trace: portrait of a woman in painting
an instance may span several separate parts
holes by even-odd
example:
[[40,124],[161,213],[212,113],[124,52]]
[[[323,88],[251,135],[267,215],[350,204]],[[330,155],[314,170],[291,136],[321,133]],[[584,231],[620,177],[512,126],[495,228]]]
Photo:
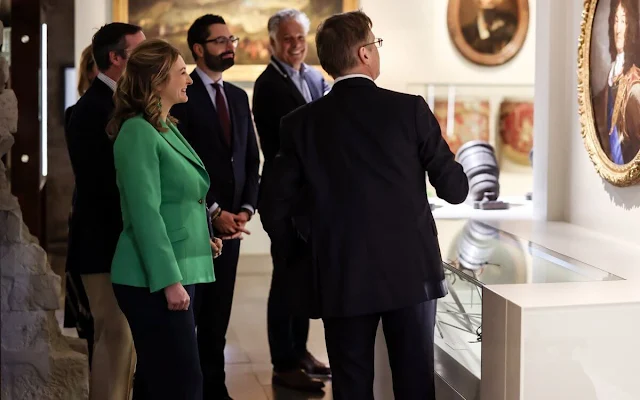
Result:
[[464,56],[473,62],[486,65],[498,65],[507,61],[515,55],[523,45],[528,26],[528,0],[449,0],[448,23],[450,34],[456,46]]
[[591,67],[590,75],[593,100],[593,111],[599,144],[610,161],[617,165],[623,165],[632,161],[640,149],[640,70],[638,66],[640,20],[638,11],[640,0],[601,0],[597,5],[592,38]]

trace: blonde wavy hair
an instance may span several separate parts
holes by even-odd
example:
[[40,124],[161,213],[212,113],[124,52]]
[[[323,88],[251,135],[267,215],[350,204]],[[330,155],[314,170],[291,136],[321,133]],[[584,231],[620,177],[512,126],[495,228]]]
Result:
[[88,45],[83,51],[81,55],[79,67],[78,85],[77,86],[78,94],[81,96],[87,91],[94,79],[98,73],[96,64],[93,57],[92,49],[92,45]]
[[[140,114],[161,133],[168,130],[163,127],[161,119],[161,100],[157,90],[168,81],[171,68],[181,54],[174,46],[161,39],[151,39],[143,42],[135,48],[129,56],[125,70],[118,82],[114,96],[115,108],[113,116],[107,127],[107,132],[114,141],[123,123],[128,119]],[[167,116],[172,123],[178,123],[175,118]]]

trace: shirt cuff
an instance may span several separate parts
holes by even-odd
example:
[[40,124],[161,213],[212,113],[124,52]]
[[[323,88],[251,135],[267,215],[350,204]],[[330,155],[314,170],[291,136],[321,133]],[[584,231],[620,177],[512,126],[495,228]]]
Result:
[[208,213],[210,217],[219,207],[218,202],[214,203],[208,208]]
[[245,204],[241,206],[241,209],[244,209],[250,212],[252,216],[254,213],[255,215],[255,210],[252,206],[248,204]]

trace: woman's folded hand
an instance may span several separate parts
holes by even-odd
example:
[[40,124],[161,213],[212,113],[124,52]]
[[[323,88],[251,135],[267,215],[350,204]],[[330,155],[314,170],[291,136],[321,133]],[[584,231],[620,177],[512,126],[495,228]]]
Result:
[[214,257],[215,258],[216,258],[221,255],[222,251],[223,243],[221,239],[219,238],[213,238],[215,239],[210,239],[210,243]]
[[165,288],[164,291],[167,301],[169,310],[175,311],[188,310],[190,303],[190,297],[189,295],[180,282],[178,282]]

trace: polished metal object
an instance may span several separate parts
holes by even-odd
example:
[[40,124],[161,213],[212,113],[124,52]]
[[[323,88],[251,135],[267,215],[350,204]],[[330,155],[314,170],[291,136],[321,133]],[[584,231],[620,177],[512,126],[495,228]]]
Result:
[[458,151],[456,157],[468,178],[469,182],[469,192],[468,201],[473,202],[474,208],[488,210],[505,209],[509,209],[509,204],[498,200],[500,192],[499,169],[494,149],[489,143],[475,140],[465,143]]
[[472,270],[478,270],[488,263],[493,253],[495,245],[495,241],[499,235],[498,230],[486,224],[474,220],[470,220],[465,226],[462,234],[459,239],[457,251],[458,255],[458,261],[462,267]]

